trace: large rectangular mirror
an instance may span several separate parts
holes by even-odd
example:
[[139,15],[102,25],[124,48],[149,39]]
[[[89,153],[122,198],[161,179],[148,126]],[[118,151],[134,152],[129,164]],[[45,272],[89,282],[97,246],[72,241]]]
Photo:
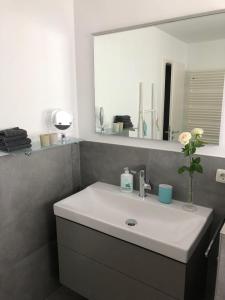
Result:
[[176,141],[180,132],[189,131],[193,128],[200,127],[205,131],[204,137],[207,143],[219,144],[222,103],[224,94],[225,56],[225,12],[212,15],[197,17],[130,30],[94,36],[95,97],[96,117],[96,132],[130,137],[160,140]]

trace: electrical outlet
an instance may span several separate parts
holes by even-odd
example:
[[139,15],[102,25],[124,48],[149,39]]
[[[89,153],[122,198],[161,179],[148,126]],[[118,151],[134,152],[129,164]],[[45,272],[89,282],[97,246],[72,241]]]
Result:
[[216,175],[216,181],[221,183],[225,183],[225,170],[223,169],[218,169]]

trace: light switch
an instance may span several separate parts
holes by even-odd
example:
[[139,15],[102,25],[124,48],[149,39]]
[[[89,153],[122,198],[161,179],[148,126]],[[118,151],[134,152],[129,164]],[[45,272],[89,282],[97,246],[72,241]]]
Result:
[[216,177],[216,181],[221,183],[225,183],[225,170],[223,169],[218,169],[217,172]]

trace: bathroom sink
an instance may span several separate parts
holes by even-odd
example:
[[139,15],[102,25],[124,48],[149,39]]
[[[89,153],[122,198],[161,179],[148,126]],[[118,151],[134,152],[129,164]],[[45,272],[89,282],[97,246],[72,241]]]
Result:
[[122,193],[119,187],[99,182],[98,182],[83,190],[59,202],[54,205],[54,212],[56,216],[78,223],[112,236],[137,245],[181,262],[187,263],[202,236],[206,231],[212,220],[212,209],[204,207],[198,206],[196,211],[192,212],[185,211],[183,208],[183,202],[175,201],[169,205],[160,203],[157,196],[153,195],[149,196],[144,199],[140,198],[137,192],[129,193]]

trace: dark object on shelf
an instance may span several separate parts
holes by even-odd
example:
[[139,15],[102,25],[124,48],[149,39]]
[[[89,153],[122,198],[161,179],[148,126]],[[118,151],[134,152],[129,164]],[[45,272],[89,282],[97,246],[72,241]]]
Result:
[[116,115],[114,118],[114,123],[119,123],[119,122],[123,123],[123,129],[126,129],[133,128],[133,125],[131,121],[131,117],[128,115]]
[[21,136],[27,135],[27,131],[23,129],[20,129],[19,127],[15,127],[13,128],[2,130],[0,132],[0,137],[14,137],[19,136],[23,135]]
[[23,144],[25,145],[21,145],[6,147],[8,146],[2,147],[0,147],[1,152],[2,151],[11,152],[18,150],[31,148],[33,146],[30,144]]
[[1,151],[10,152],[23,149],[30,148],[31,148],[31,138],[30,140],[27,136],[27,131],[18,127],[16,127],[12,128],[3,130],[0,131],[0,149]]
[[4,147],[4,146],[8,147],[12,147],[16,146],[23,145],[31,144],[31,139],[27,138],[19,138],[15,139],[11,141],[6,140],[2,141],[0,139],[0,147]]
[[18,136],[13,136],[9,137],[1,136],[0,134],[0,142],[10,143],[15,141],[19,139],[25,139],[27,138],[27,134],[22,134]]

